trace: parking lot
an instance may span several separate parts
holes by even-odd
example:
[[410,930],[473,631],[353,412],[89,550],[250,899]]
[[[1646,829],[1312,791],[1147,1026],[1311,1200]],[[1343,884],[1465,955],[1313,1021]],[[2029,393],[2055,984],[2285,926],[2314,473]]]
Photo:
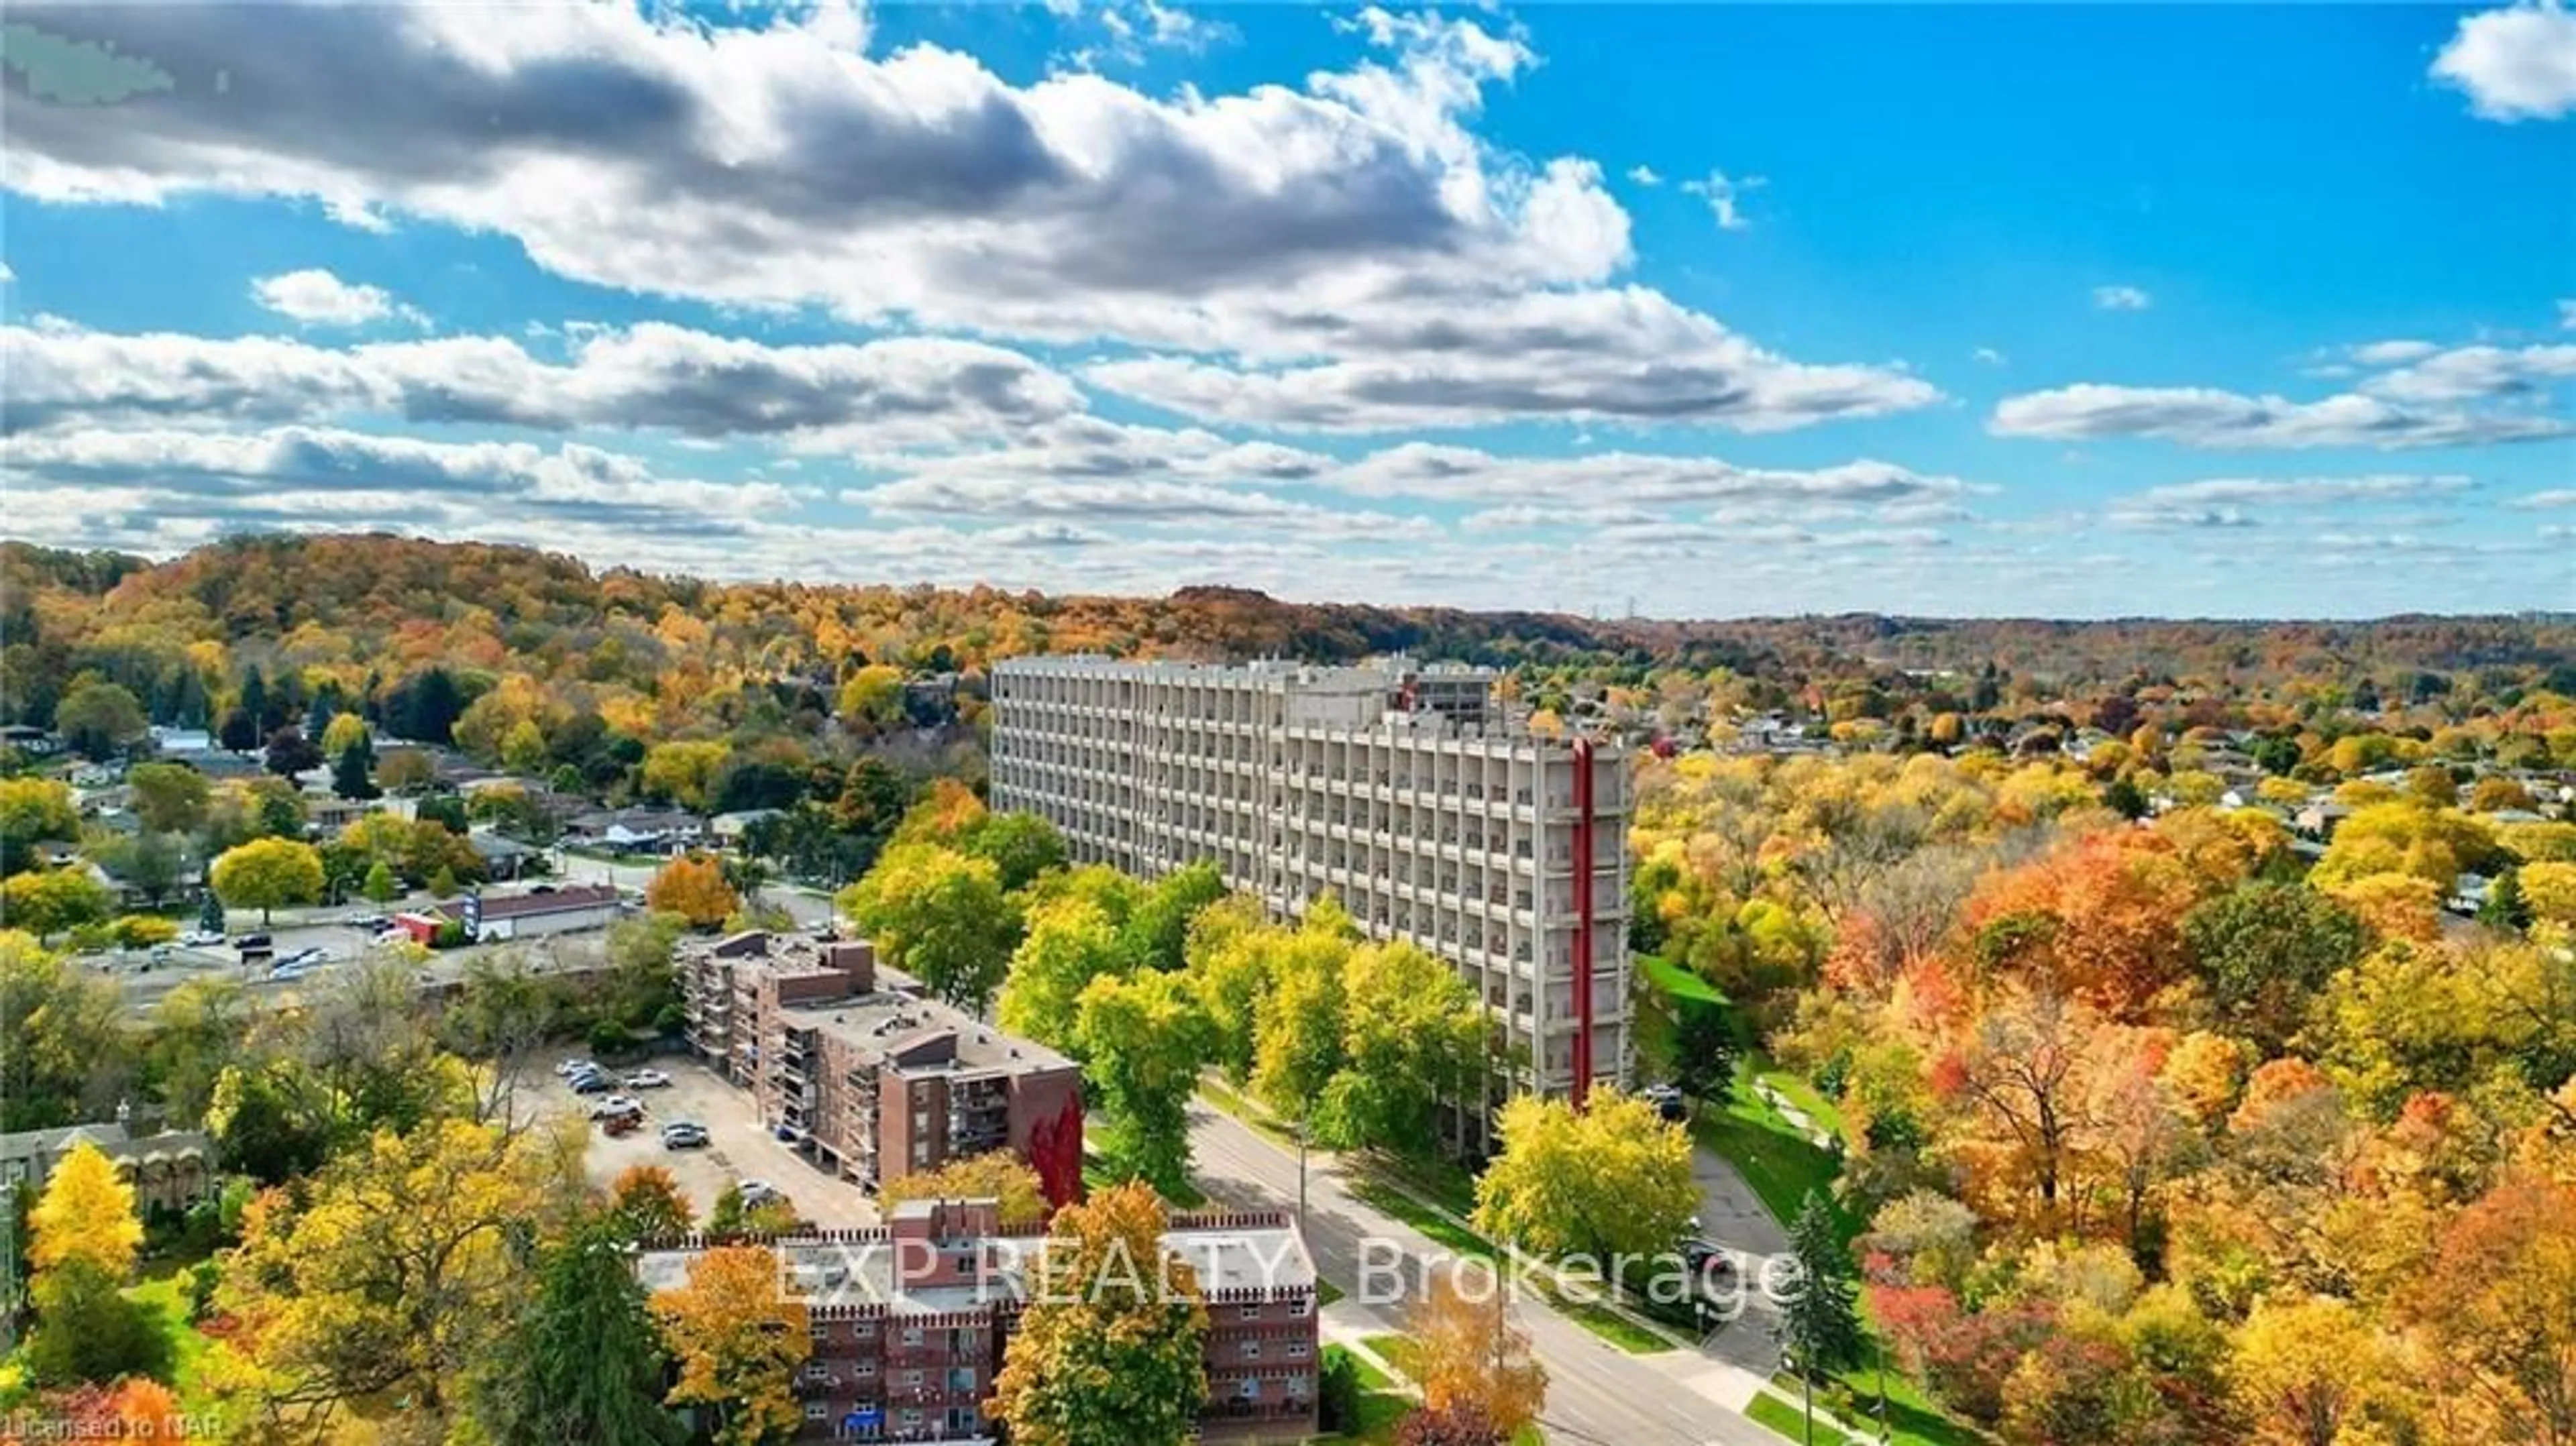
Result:
[[[646,1111],[643,1129],[615,1138],[592,1125],[584,1164],[592,1180],[604,1186],[633,1164],[655,1164],[670,1170],[702,1219],[726,1184],[745,1179],[761,1180],[784,1192],[802,1218],[828,1228],[864,1228],[880,1223],[874,1203],[853,1184],[834,1178],[788,1148],[759,1125],[749,1093],[734,1088],[694,1061],[673,1055],[647,1064],[672,1077],[668,1088],[627,1091]],[[547,1057],[522,1084],[522,1100],[534,1100],[539,1111],[587,1116],[592,1103],[606,1096],[577,1096],[552,1070],[554,1063],[580,1053],[570,1050]],[[705,1149],[665,1150],[658,1135],[661,1125],[684,1119],[705,1126],[712,1140]]]

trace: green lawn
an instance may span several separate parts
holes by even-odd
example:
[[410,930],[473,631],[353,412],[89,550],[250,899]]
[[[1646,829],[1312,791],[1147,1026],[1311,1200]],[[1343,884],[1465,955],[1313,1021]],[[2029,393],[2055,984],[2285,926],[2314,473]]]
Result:
[[[1804,1411],[1799,1404],[1765,1393],[1757,1396],[1745,1412],[1752,1420],[1793,1441],[1804,1443],[1809,1439]],[[1822,1446],[1850,1446],[1854,1439],[1819,1420],[1814,1427],[1813,1441]]]
[[[1086,1153],[1082,1174],[1086,1191],[1096,1191],[1126,1182],[1131,1177],[1121,1172],[1114,1162],[1105,1155]],[[1193,1185],[1185,1183],[1179,1191],[1160,1191],[1168,1206],[1175,1210],[1185,1211],[1201,1209],[1209,1203],[1207,1197]]]
[[1418,1380],[1420,1372],[1415,1356],[1415,1345],[1407,1336],[1391,1333],[1362,1336],[1362,1342],[1406,1377]]
[[1318,1309],[1327,1307],[1344,1298],[1345,1292],[1329,1280],[1318,1274],[1317,1278],[1318,1302]]
[[1689,999],[1722,1006],[1729,1002],[1716,987],[1687,968],[1656,955],[1636,955],[1632,962],[1665,997]]
[[1363,1392],[1392,1391],[1396,1385],[1394,1379],[1372,1361],[1353,1352],[1349,1352],[1350,1358]]
[[[1884,1379],[1891,1446],[1988,1446],[1989,1438],[1973,1428],[1948,1418],[1915,1380],[1892,1368]],[[1855,1425],[1875,1424],[1880,1378],[1874,1364],[1836,1371],[1835,1380],[1848,1392],[1852,1405],[1843,1415]],[[1772,1378],[1774,1388],[1794,1398],[1800,1387],[1794,1375],[1783,1373]]]
[[1805,1076],[1778,1064],[1758,1052],[1748,1059],[1748,1066],[1759,1081],[1768,1085],[1789,1103],[1802,1111],[1820,1128],[1840,1138],[1843,1132],[1843,1123],[1838,1106],[1823,1095]]

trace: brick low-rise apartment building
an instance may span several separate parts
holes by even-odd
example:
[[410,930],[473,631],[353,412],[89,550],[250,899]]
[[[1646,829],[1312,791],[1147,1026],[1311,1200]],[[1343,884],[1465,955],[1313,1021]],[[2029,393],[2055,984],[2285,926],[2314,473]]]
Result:
[[935,1170],[956,1159],[1007,1147],[1036,1167],[1052,1201],[1072,1199],[1080,1175],[1082,1115],[1079,1069],[1071,1060],[1043,1046],[1009,1035],[939,1001],[893,971],[879,971],[871,944],[750,931],[709,942],[683,944],[676,957],[690,1043],[705,1060],[755,1097],[763,1124],[786,1131],[818,1165],[869,1190],[907,1174]]
[[[794,1380],[805,1418],[801,1440],[972,1443],[995,1439],[985,1408],[1048,1242],[1043,1227],[1002,1228],[992,1201],[913,1201],[897,1206],[886,1228],[818,1232],[767,1242],[779,1258],[782,1285],[807,1301],[813,1352]],[[1265,1212],[1174,1216],[1161,1243],[1195,1275],[1210,1320],[1203,1353],[1210,1388],[1200,1430],[1209,1441],[1286,1443],[1304,1440],[1316,1431],[1317,1297],[1313,1264],[1286,1214]],[[643,1251],[637,1269],[648,1290],[684,1285],[691,1259],[710,1242],[694,1237]]]

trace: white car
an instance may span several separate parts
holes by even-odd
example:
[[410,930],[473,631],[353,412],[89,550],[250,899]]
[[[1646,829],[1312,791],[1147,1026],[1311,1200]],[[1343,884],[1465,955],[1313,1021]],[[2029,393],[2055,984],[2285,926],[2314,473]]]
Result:
[[280,957],[276,962],[277,967],[302,969],[326,963],[331,957],[328,950],[318,946],[300,949]]
[[637,1071],[625,1077],[623,1083],[627,1089],[651,1089],[668,1087],[671,1083],[670,1077],[663,1072],[651,1069]]
[[782,1192],[766,1182],[754,1179],[738,1181],[737,1190],[745,1206],[754,1206],[774,1202],[783,1202],[786,1198]]
[[227,941],[225,935],[220,932],[201,930],[191,930],[180,935],[176,941],[181,946],[191,948],[215,948],[224,946]]
[[585,1071],[597,1070],[597,1066],[588,1060],[575,1058],[559,1061],[553,1068],[553,1072],[559,1077],[567,1078]]
[[612,1094],[594,1104],[589,1112],[592,1119],[601,1119],[619,1115],[643,1113],[641,1103],[628,1096],[619,1094]]

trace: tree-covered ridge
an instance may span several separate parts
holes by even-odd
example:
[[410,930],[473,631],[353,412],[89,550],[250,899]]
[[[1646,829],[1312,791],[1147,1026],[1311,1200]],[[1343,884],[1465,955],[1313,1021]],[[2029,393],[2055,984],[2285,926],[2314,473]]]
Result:
[[1001,657],[1052,650],[1177,657],[1283,656],[1333,662],[1396,649],[1517,669],[1538,689],[1567,677],[1644,690],[1677,674],[1734,680],[1740,702],[1882,717],[2022,709],[2158,690],[2188,707],[2419,704],[2455,712],[2510,706],[2535,686],[2576,693],[2576,623],[2564,617],[2402,618],[2365,623],[1939,620],[1853,616],[1690,622],[1281,602],[1248,590],[1200,586],[1155,599],[887,586],[715,582],[608,569],[528,548],[412,540],[377,534],[230,538],[164,563],[0,542],[0,640],[10,721],[48,722],[76,675],[91,670],[134,691],[158,720],[203,711],[253,664],[309,688],[334,679],[344,694],[381,693],[433,667],[479,688],[517,674],[545,687],[563,706],[623,717],[649,739],[712,720],[834,709],[833,691],[870,663],[921,673],[980,670]]

